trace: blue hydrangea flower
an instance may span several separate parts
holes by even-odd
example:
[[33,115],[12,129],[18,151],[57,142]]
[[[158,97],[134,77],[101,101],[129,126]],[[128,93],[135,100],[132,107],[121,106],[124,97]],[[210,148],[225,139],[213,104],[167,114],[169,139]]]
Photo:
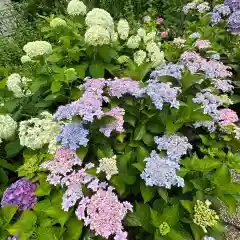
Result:
[[228,16],[231,12],[231,10],[229,6],[224,4],[217,4],[213,9],[213,13],[217,13],[216,12],[220,14],[222,16]]
[[225,0],[224,3],[224,4],[229,6],[233,12],[234,11],[240,10],[240,1],[238,0]]
[[192,33],[189,37],[189,38],[194,39],[200,38],[201,36],[199,32],[196,32]]
[[143,172],[142,171],[141,177],[145,182],[147,186],[153,186],[162,187],[170,189],[173,186],[183,187],[184,185],[184,179],[176,175],[176,170],[180,168],[180,165],[176,162],[172,161],[167,158],[163,158],[159,156],[160,155],[155,152],[157,151],[152,151],[150,157],[149,157],[143,160],[146,162],[146,166]]
[[231,32],[234,34],[239,34],[240,32],[240,10],[237,11],[232,13],[229,18],[228,20],[228,24]]
[[209,121],[205,120],[207,121],[199,121],[193,124],[194,128],[198,128],[202,127],[207,128],[209,132],[214,132],[216,129],[215,123],[213,121]]
[[66,147],[75,150],[80,146],[87,146],[89,140],[88,140],[87,136],[89,132],[87,131],[89,130],[84,129],[82,123],[77,123],[73,122],[75,123],[70,123],[65,125],[62,127],[61,128],[62,131],[60,135],[57,136],[56,140],[60,142]]
[[161,151],[162,150],[166,150],[167,154],[167,157],[171,160],[175,161],[179,161],[180,160],[182,156],[186,154],[188,149],[192,149],[192,146],[188,141],[187,137],[183,136],[180,136],[176,134],[174,134],[170,136],[166,135],[161,136],[163,137],[155,137],[154,139],[155,143],[159,146],[156,147]]
[[220,14],[220,13],[217,12],[213,12],[210,22],[211,25],[214,26],[219,23],[222,18]]

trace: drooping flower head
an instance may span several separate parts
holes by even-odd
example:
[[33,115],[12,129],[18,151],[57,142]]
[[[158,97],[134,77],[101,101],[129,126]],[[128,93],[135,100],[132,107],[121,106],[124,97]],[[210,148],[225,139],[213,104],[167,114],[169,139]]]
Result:
[[15,134],[17,127],[17,123],[11,116],[7,115],[0,115],[0,143],[2,139],[7,140],[11,138]]
[[124,19],[120,19],[117,26],[117,29],[120,39],[125,40],[126,40],[129,34],[129,30],[130,30],[129,26],[128,21]]
[[183,187],[184,185],[184,181],[182,177],[177,176],[176,170],[180,168],[180,166],[177,162],[173,161],[166,157],[164,158],[160,157],[156,152],[157,151],[152,151],[150,157],[149,157],[143,160],[146,162],[146,166],[144,170],[141,175],[141,177],[145,182],[147,186],[153,186],[162,187],[170,189],[173,186]]
[[21,178],[10,186],[10,187],[5,190],[1,203],[1,207],[12,205],[17,205],[20,211],[25,210],[31,209],[37,202],[37,198],[34,194],[37,186],[36,183],[32,183],[32,182],[24,178]]
[[23,48],[23,49],[30,58],[33,58],[39,56],[49,55],[53,52],[51,44],[45,41],[35,41],[33,42],[28,42]]
[[87,10],[85,5],[82,1],[76,0],[71,0],[68,4],[67,9],[67,13],[72,16],[85,15]]
[[126,215],[128,211],[132,211],[132,206],[127,202],[120,203],[116,195],[110,189],[106,190],[100,189],[90,198],[83,198],[78,207],[76,211],[77,218],[84,221],[85,225],[89,225],[90,229],[94,231],[96,235],[99,235],[107,239],[110,235],[120,235],[123,231],[122,221]]
[[193,222],[197,225],[201,227],[206,234],[207,230],[207,227],[212,227],[216,225],[219,218],[219,217],[213,209],[210,209],[211,202],[207,200],[204,202],[197,200],[197,201],[194,207],[194,211]]

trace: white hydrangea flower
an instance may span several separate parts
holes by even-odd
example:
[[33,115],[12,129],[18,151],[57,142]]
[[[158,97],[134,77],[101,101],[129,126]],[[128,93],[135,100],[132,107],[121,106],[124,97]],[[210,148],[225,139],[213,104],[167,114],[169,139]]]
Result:
[[13,92],[15,97],[18,98],[19,98],[30,95],[31,93],[31,92],[28,88],[28,82],[31,82],[31,80],[25,77],[21,77],[19,74],[15,73],[13,74],[11,74],[8,78],[6,85],[8,89],[8,90]]
[[179,48],[181,48],[185,46],[185,44],[186,40],[182,38],[178,37],[179,38],[174,38],[173,43],[175,45]]
[[106,179],[109,180],[110,180],[112,176],[118,174],[118,170],[116,160],[116,155],[112,156],[114,157],[108,158],[103,158],[99,160],[100,163],[98,168],[97,169],[97,173],[101,172],[101,171],[106,173]]
[[87,11],[87,9],[85,5],[82,1],[76,0],[71,0],[68,4],[67,9],[67,13],[72,16],[85,15]]
[[114,30],[114,24],[113,19],[109,13],[103,9],[97,8],[95,8],[88,12],[86,17],[85,20],[87,26],[90,27],[98,25],[104,28],[110,32],[108,33],[112,33]]
[[12,119],[13,118],[8,115],[0,115],[0,143],[2,139],[8,140],[9,139],[15,134],[17,127],[17,122]]
[[148,16],[144,16],[143,19],[144,22],[150,22],[151,21],[151,17],[147,15]]
[[153,32],[147,33],[147,35],[143,38],[145,43],[154,41],[156,36],[156,32],[155,31],[151,31]]
[[137,34],[136,36],[132,36],[128,39],[127,43],[127,47],[133,49],[134,49],[138,48],[140,43],[141,39]]
[[124,19],[120,19],[118,23],[117,29],[120,39],[125,40],[126,40],[129,34],[129,28],[130,30],[129,26],[128,21]]
[[62,26],[62,27],[67,26],[67,25],[66,21],[58,17],[53,19],[52,19],[50,23],[50,25],[52,28],[56,28]]
[[23,49],[30,58],[33,58],[39,56],[48,55],[52,53],[52,48],[51,44],[45,41],[36,41],[32,42],[28,42],[23,48]]
[[101,46],[105,44],[109,44],[110,42],[110,35],[108,31],[104,28],[96,25],[97,26],[93,26],[88,29],[85,34],[85,43],[89,44],[87,45],[97,46]]
[[155,67],[163,63],[164,63],[165,59],[164,61],[164,52],[159,49],[158,45],[154,42],[149,42],[146,47],[147,52],[148,51],[150,59],[153,64],[153,67]]
[[25,55],[21,57],[21,61],[23,64],[27,62],[31,62],[33,60],[27,55]]
[[114,43],[115,42],[118,40],[118,33],[117,32],[113,32],[111,35],[111,39]]
[[147,55],[145,51],[141,50],[138,51],[134,53],[134,61],[138,66],[142,64],[146,58],[146,54]]
[[31,119],[20,122],[19,130],[19,134],[20,144],[29,148],[33,149],[33,150],[42,148],[45,144],[47,144],[52,143],[54,138],[59,134],[60,130],[60,128],[58,124],[52,119],[52,115],[48,113],[48,114],[43,113],[41,117],[42,118],[31,118]]
[[146,32],[145,29],[141,28],[139,28],[137,32],[137,33],[139,37],[144,38],[146,36]]

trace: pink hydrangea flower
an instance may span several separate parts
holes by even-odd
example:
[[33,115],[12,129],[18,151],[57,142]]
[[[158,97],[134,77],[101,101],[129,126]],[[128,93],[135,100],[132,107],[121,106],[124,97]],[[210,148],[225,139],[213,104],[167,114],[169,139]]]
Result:
[[196,47],[201,50],[203,49],[207,49],[211,47],[211,42],[208,40],[197,40],[195,43],[195,47]]
[[164,19],[160,17],[159,16],[156,20],[156,22],[161,23],[165,20]]
[[162,38],[166,38],[168,35],[168,33],[166,32],[161,32],[161,36]]
[[234,111],[230,109],[227,108],[220,110],[220,124],[227,125],[235,122],[238,121],[238,117],[235,111]]

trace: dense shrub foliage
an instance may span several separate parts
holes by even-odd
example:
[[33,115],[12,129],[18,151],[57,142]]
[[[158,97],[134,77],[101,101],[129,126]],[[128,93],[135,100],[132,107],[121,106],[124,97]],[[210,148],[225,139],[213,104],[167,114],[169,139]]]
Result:
[[[19,60],[11,56],[19,67],[2,67],[1,72],[0,91],[1,97],[0,114],[0,180],[1,186],[0,239],[18,240],[37,239],[76,240],[80,239],[149,240],[224,240],[228,218],[238,212],[240,186],[238,173],[240,169],[240,131],[237,108],[240,99],[238,94],[239,58],[239,35],[240,31],[239,12],[240,6],[235,0],[213,3],[198,1],[190,2],[167,11],[169,15],[184,19],[183,28],[175,31],[163,17],[157,15],[157,6],[155,2],[141,3],[135,7],[127,0],[124,5],[132,10],[123,9],[113,16],[102,8],[92,8],[78,0],[70,0],[58,15],[41,16],[39,38],[23,43]],[[100,1],[99,4],[108,10],[108,1]],[[162,1],[163,9],[167,9],[168,3]]]

